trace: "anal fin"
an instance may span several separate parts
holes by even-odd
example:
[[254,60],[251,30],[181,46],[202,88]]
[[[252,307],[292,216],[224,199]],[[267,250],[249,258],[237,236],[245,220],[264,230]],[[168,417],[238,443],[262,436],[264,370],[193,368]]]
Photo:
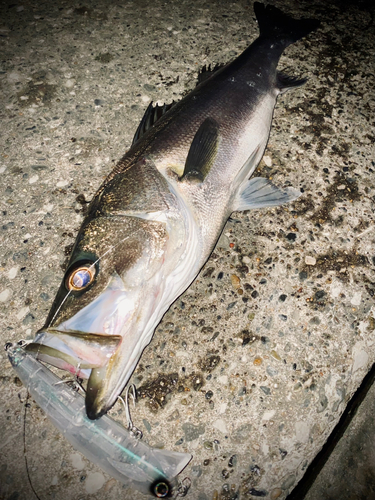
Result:
[[307,80],[306,78],[302,78],[300,79],[296,77],[292,76],[289,76],[284,73],[280,72],[277,72],[277,86],[280,92],[283,93],[287,91],[292,89],[297,88],[305,84]]
[[233,211],[241,211],[274,206],[278,206],[296,199],[301,195],[301,192],[291,187],[288,187],[283,189],[279,188],[267,179],[260,177],[255,177],[248,180],[243,190],[239,195]]

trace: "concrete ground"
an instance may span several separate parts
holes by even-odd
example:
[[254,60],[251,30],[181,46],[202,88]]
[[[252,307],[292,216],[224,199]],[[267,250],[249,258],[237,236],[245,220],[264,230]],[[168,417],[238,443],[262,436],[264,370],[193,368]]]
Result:
[[[305,500],[375,500],[375,424],[374,420],[375,410],[375,365],[349,404],[337,428],[338,434],[344,426],[344,431],[337,440],[334,431],[325,445],[328,449],[326,453],[322,450],[317,457],[317,462],[324,462],[324,466],[319,471],[304,497]],[[308,472],[297,488],[292,493],[295,499],[302,497],[295,495],[306,480],[313,475]],[[329,442],[333,438],[332,444]]]
[[[329,436],[375,359],[374,142],[374,12],[370,2],[280,0],[274,4],[297,17],[315,17],[322,20],[321,29],[286,50],[279,67],[289,74],[308,76],[308,84],[279,98],[267,150],[256,174],[272,178],[277,185],[289,184],[304,190],[301,199],[287,207],[233,214],[213,254],[191,287],[170,307],[143,356],[132,378],[141,396],[131,415],[150,445],[191,453],[194,457],[181,476],[191,478],[188,500],[284,499],[292,492]],[[63,274],[64,264],[83,217],[83,206],[130,145],[135,130],[150,100],[169,103],[194,87],[200,67],[230,61],[258,35],[251,4],[246,1],[111,1],[26,1],[3,1],[0,8],[1,70],[1,224],[0,301],[2,342],[30,339],[43,324]],[[9,500],[32,499],[35,492],[41,500],[106,499],[141,499],[145,497],[110,478],[69,446],[20,385],[3,351],[0,361],[1,390],[0,497]],[[371,450],[364,474],[349,483],[355,496],[355,481],[374,481],[375,464]],[[120,404],[111,411],[113,418],[125,422]],[[351,447],[354,462],[362,450]],[[365,428],[373,430],[368,411]]]

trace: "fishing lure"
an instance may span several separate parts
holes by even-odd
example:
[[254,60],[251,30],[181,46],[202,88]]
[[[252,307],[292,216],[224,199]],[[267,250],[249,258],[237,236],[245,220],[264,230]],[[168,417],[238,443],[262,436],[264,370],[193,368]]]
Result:
[[62,433],[74,448],[110,475],[123,483],[136,489],[145,494],[151,494],[155,497],[160,498],[183,496],[187,493],[188,486],[178,485],[177,476],[186,466],[192,458],[190,454],[152,448],[138,438],[130,431],[106,415],[95,421],[89,419],[86,414],[84,398],[65,383],[51,371],[29,354],[19,345],[7,344],[6,348],[9,359],[18,376],[30,393],[32,397],[50,420]]

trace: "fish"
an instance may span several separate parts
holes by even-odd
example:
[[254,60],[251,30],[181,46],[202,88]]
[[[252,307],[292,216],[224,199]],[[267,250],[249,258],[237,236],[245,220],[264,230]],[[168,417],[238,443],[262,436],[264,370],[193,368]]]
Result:
[[278,62],[285,48],[319,27],[319,21],[311,18],[294,19],[273,6],[254,2],[254,9],[260,32],[259,37],[234,60],[215,70],[207,70],[196,87],[178,102],[162,105],[150,103],[138,127],[131,146],[99,188],[92,200],[76,239],[65,274],[44,326],[37,333],[35,338],[25,349],[42,361],[87,379],[85,405],[88,418],[97,420],[111,408],[125,387],[145,348],[150,342],[156,327],[169,307],[191,284],[211,254],[227,220],[233,212],[280,205],[297,199],[301,193],[292,187],[280,188],[267,179],[252,176],[264,153],[269,137],[274,109],[279,94],[299,87],[307,81],[277,71]]

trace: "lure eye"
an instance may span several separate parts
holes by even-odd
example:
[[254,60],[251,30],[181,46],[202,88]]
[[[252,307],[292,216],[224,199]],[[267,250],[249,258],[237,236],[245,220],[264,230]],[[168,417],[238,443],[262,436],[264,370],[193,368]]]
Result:
[[155,482],[152,486],[152,492],[156,498],[165,498],[170,496],[170,485],[165,481],[163,480]]
[[70,291],[74,290],[79,291],[84,289],[90,285],[93,281],[95,277],[95,267],[92,265],[82,265],[72,271],[68,277],[67,282],[67,287]]

